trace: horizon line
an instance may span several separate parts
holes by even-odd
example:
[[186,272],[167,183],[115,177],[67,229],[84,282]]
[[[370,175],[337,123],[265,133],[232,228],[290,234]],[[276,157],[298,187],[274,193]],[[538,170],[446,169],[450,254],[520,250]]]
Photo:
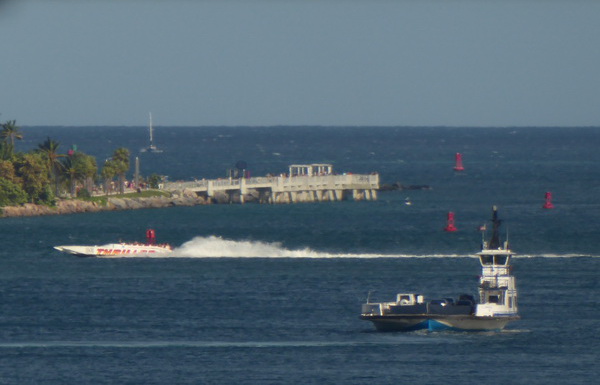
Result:
[[[153,128],[161,127],[166,128],[362,128],[366,127],[371,128],[439,128],[458,129],[493,129],[502,128],[506,129],[517,128],[521,129],[526,128],[538,129],[543,128],[565,128],[569,129],[576,128],[600,128],[600,124],[596,125],[480,125],[482,126],[474,125],[322,125],[316,124],[312,125],[292,124],[254,125],[158,125],[153,125]],[[147,125],[102,125],[98,124],[90,125],[58,125],[20,125],[21,128],[116,128],[134,128],[147,127]]]

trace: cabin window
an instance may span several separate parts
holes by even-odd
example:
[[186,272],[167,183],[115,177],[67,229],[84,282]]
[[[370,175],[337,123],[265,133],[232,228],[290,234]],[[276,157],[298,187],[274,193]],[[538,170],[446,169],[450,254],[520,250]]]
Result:
[[488,302],[491,303],[499,303],[499,296],[497,295],[490,295],[488,298]]
[[492,264],[493,260],[493,257],[488,255],[482,255],[481,257],[480,255],[482,265],[488,265]]
[[508,304],[509,308],[512,308],[513,306],[513,299],[514,298],[510,297],[508,299]]
[[506,265],[507,261],[507,256],[494,256],[495,260],[495,264],[500,265]]

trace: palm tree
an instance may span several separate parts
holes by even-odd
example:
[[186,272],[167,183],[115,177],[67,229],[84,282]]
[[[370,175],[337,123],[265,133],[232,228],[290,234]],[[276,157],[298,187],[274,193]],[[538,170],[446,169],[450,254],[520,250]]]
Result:
[[64,173],[67,178],[69,182],[69,189],[71,197],[74,197],[76,194],[76,189],[77,181],[82,177],[71,157],[67,157],[63,163]]
[[84,189],[88,191],[89,195],[93,193],[93,182],[94,178],[97,174],[98,168],[94,157],[80,152],[76,152],[73,157],[79,174],[81,175],[81,180],[83,184]]
[[20,127],[17,126],[15,120],[11,120],[13,121],[8,121],[0,125],[2,127],[2,131],[0,131],[0,138],[2,138],[2,159],[11,159],[14,152],[14,145],[15,139],[19,140],[23,140],[23,136],[20,131]]
[[111,191],[111,190],[110,186],[113,179],[116,174],[115,168],[115,162],[110,158],[105,161],[105,162],[101,172],[101,176],[104,180],[104,189],[107,196]]
[[128,149],[124,148],[119,148],[114,151],[112,159],[115,170],[116,175],[118,176],[119,190],[120,194],[124,193],[125,178],[125,174],[129,171],[130,165],[129,156],[130,158],[130,153]]
[[55,186],[55,192],[58,197],[59,194],[59,177],[60,173],[64,170],[64,166],[60,161],[60,159],[66,156],[58,153],[59,142],[53,140],[48,137],[44,143],[38,145],[37,152],[42,154],[42,155],[46,161],[51,178],[54,182]]
[[15,120],[11,120],[13,121],[8,121],[2,124],[2,131],[0,134],[0,136],[5,142],[9,140],[11,145],[14,146],[15,139],[19,140],[23,140],[23,136],[20,131],[20,127],[17,126]]
[[29,196],[32,203],[51,203],[54,199],[52,192],[48,187],[50,181],[46,161],[42,153],[26,153],[19,157],[17,161],[16,170],[19,178],[21,178],[23,185],[23,189]]
[[10,145],[10,144],[4,142],[0,142],[0,160],[9,161],[13,160],[13,150]]
[[74,152],[74,153],[63,159],[64,174],[67,178],[70,184],[70,192],[71,196],[76,196],[76,187],[78,182],[82,184],[84,189],[86,189],[91,195],[92,191],[92,184],[90,181],[97,172],[96,159],[82,152]]

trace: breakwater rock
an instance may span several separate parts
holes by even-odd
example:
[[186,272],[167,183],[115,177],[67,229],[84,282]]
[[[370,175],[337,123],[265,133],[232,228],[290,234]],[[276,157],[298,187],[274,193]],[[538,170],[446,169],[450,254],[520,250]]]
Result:
[[60,200],[57,202],[56,206],[52,207],[42,205],[28,204],[17,206],[13,206],[0,208],[1,212],[0,217],[7,217],[35,216],[50,215],[57,215],[104,211],[125,210],[156,208],[161,208],[177,206],[192,206],[205,204],[209,203],[202,198],[193,193],[184,192],[182,193],[173,193],[170,197],[163,196],[126,198],[118,197],[109,197],[105,206],[94,202],[76,199]]
[[396,183],[388,184],[383,184],[380,186],[379,191],[395,191],[416,190],[432,190],[432,187],[428,185],[404,185],[399,182],[394,182]]

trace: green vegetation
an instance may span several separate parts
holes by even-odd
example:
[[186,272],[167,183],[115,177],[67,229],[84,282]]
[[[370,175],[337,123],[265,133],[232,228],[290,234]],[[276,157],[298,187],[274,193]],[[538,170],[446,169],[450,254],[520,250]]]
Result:
[[16,121],[12,120],[2,124],[2,130],[0,133],[0,137],[2,141],[2,147],[0,153],[0,158],[4,160],[9,159],[13,156],[14,148],[14,140],[22,140],[23,136],[20,131],[20,128],[16,125]]
[[23,204],[27,202],[28,198],[27,194],[23,190],[20,186],[6,179],[0,179],[0,207],[5,206],[17,204]]
[[[115,195],[111,195],[111,197],[118,198],[137,198],[160,197],[169,197],[172,195],[167,192],[155,190],[143,190],[145,191],[131,193],[127,193]],[[108,197],[104,195],[100,196],[95,196],[79,197],[79,199],[87,201],[94,202],[101,206],[106,206],[108,202]]]
[[157,189],[162,180],[162,179],[159,175],[155,174],[152,174],[148,179],[148,183],[151,189],[152,188]]
[[120,148],[115,150],[112,158],[108,160],[105,164],[105,168],[109,167],[110,173],[109,175],[111,179],[116,175],[118,178],[118,189],[121,194],[125,193],[124,192],[125,184],[125,173],[129,170],[130,166],[129,159],[130,154],[128,149],[124,148]]
[[[130,168],[130,151],[124,147],[115,150],[112,157],[105,162],[100,173],[95,158],[73,148],[65,154],[61,152],[60,143],[49,137],[34,150],[26,153],[15,151],[15,142],[23,139],[21,128],[16,125],[16,121],[13,120],[0,124],[0,207],[20,205],[26,202],[53,206],[58,198],[75,198],[94,201],[106,205],[107,197],[97,195],[119,192],[121,197],[131,197],[169,195],[168,193],[153,191],[143,191],[139,193],[124,194],[126,175]],[[103,181],[104,188],[99,191],[96,184]],[[159,177],[153,177],[152,181]]]

